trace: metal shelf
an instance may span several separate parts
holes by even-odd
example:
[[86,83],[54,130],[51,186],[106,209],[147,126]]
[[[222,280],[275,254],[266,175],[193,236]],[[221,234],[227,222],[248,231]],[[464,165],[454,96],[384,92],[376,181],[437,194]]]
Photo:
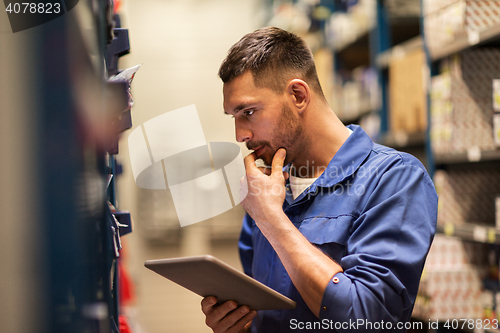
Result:
[[435,61],[441,59],[448,56],[466,49],[471,46],[479,44],[490,40],[496,37],[500,37],[500,24],[478,32],[469,32],[467,37],[460,39],[453,43],[449,45],[445,45],[441,46],[438,50],[433,51],[429,50],[430,60]]
[[500,150],[493,150],[481,151],[477,149],[471,148],[468,152],[453,154],[444,154],[434,155],[435,164],[456,164],[476,162],[496,161],[500,161]]
[[426,132],[422,131],[423,132],[407,133],[401,132],[395,133],[389,132],[382,138],[381,143],[384,145],[400,149],[401,148],[416,147],[420,147],[425,148],[426,138]]
[[423,49],[424,43],[422,36],[417,36],[402,43],[393,47],[392,48],[377,55],[376,60],[376,64],[379,68],[383,69],[388,67],[391,62],[396,59],[399,59],[403,57],[408,53],[419,49]]
[[367,42],[368,40],[368,36],[370,29],[365,29],[367,30],[360,31],[356,34],[355,38],[338,44],[334,44],[332,48],[334,52],[339,53],[346,49],[350,46],[360,41],[364,38],[366,37]]
[[471,241],[488,244],[500,244],[500,231],[493,226],[483,225],[479,224],[469,223],[453,224],[449,223],[444,225],[437,225],[436,230],[437,232],[442,233],[448,236],[455,236],[467,241]]
[[349,124],[359,122],[360,119],[364,116],[376,111],[378,109],[374,107],[365,103],[365,105],[361,105],[358,111],[353,113],[347,116],[343,116],[339,117],[341,121],[345,124]]

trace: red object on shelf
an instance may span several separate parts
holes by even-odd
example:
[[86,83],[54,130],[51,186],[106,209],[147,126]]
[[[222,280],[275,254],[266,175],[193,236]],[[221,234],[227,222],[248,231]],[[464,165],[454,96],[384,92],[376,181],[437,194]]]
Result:
[[133,333],[129,326],[128,321],[126,317],[122,315],[120,315],[119,318],[119,327],[120,333]]
[[134,285],[132,279],[123,264],[119,264],[119,293],[120,291],[119,299],[121,305],[128,305],[132,304],[135,300],[135,294]]
[[122,4],[122,1],[120,0],[114,0],[114,13],[117,14]]

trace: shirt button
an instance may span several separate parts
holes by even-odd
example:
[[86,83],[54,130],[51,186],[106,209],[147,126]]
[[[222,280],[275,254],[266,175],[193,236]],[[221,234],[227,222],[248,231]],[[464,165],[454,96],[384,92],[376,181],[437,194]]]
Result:
[[325,311],[327,311],[327,307],[325,306],[324,305],[322,309]]
[[337,284],[339,282],[339,278],[338,277],[334,277],[332,280],[333,283]]

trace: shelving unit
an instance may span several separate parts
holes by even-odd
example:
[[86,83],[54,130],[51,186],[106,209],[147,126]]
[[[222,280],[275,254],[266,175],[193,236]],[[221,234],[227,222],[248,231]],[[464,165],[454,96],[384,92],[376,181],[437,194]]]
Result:
[[499,25],[493,26],[487,29],[480,31],[469,31],[466,38],[462,38],[449,45],[443,45],[443,47],[438,50],[433,51],[429,51],[429,56],[432,61],[436,61],[442,59],[446,57],[464,50],[473,46],[488,42],[494,39],[498,39],[500,35],[500,23]]
[[388,68],[390,62],[394,60],[394,59],[398,59],[402,57],[406,54],[415,50],[422,49],[424,44],[422,36],[419,35],[408,40],[400,44],[396,45],[389,49],[378,54],[376,58],[376,64],[379,68],[384,69]]
[[[436,233],[455,239],[459,239],[465,244],[484,244],[489,250],[488,254],[469,254],[478,261],[483,261],[474,270],[479,271],[481,267],[488,267],[491,275],[492,260],[498,266],[498,253],[500,241],[500,232],[495,226],[494,215],[491,211],[494,207],[491,191],[500,194],[500,186],[494,188],[498,182],[498,176],[495,172],[498,168],[497,164],[500,160],[500,150],[480,148],[472,142],[463,142],[458,145],[451,143],[449,153],[439,145],[437,152],[433,151],[433,142],[429,137],[427,150],[432,164],[432,172],[436,175],[435,180],[440,198],[439,220]],[[485,46],[492,48],[498,47],[498,41],[500,37],[500,23],[480,30],[466,26],[475,22],[467,15],[464,7],[463,26],[464,32],[460,32],[459,37],[439,44],[434,39],[430,47],[428,39],[435,38],[439,32],[429,32],[431,25],[425,26],[427,18],[431,15],[442,15],[449,7],[444,7],[435,12],[423,11],[427,15],[423,17],[424,44],[429,72],[429,82],[435,78],[441,68],[452,72],[452,89],[461,89],[462,85],[469,88],[479,85],[473,79],[475,73],[468,73],[462,78],[457,72],[457,66],[449,68],[442,65],[450,63],[455,55],[461,56],[465,52],[470,55]],[[476,108],[483,107],[488,104],[480,101],[485,98],[493,99],[491,91],[485,91],[481,96],[466,91],[462,93],[454,92],[455,96],[448,99],[460,103],[472,100]],[[439,123],[444,118],[433,105],[436,101],[432,100],[432,88],[429,84],[428,100],[429,120],[428,138],[434,125],[444,126]],[[490,311],[499,310],[496,303],[497,281],[482,277],[483,279],[480,288],[491,293],[492,303]],[[491,86],[491,82],[484,82],[488,76],[480,73],[476,73],[484,90]],[[448,117],[456,117],[458,111],[453,107]],[[484,316],[487,310],[481,307],[479,317]],[[482,110],[482,117],[487,117],[489,110]],[[458,120],[448,121],[453,126],[457,126]],[[481,178],[485,172],[493,177]],[[459,219],[451,218],[458,211]],[[446,191],[439,187],[446,183]],[[466,122],[474,122],[474,119],[467,118]],[[485,330],[485,332],[495,332],[495,330]],[[466,264],[475,267],[473,262]],[[479,258],[486,255],[489,259]],[[457,130],[451,126],[451,131]],[[477,184],[478,190],[473,189]]]
[[443,225],[437,225],[437,232],[444,234],[447,236],[453,236],[458,237],[465,241],[470,241],[482,243],[487,244],[500,244],[500,231],[494,227],[477,223],[467,223],[455,224],[450,223]]
[[415,148],[420,148],[424,147],[427,140],[427,132],[417,132],[408,134],[408,133],[401,132],[399,133],[388,133],[382,138],[381,143],[387,146],[393,147],[397,149],[403,149],[417,147]]
[[343,42],[344,43],[335,44],[333,47],[333,51],[337,53],[339,53],[351,47],[356,47],[354,46],[359,45],[366,44],[370,33],[370,29],[366,29],[357,33],[353,38],[352,40]]
[[[10,320],[27,322],[25,332],[58,333],[119,332],[119,303],[117,261],[119,246],[119,228],[107,202],[115,202],[115,179],[117,175],[114,154],[108,153],[108,149],[119,135],[112,123],[128,105],[126,84],[108,84],[104,64],[104,54],[110,38],[111,28],[109,12],[113,10],[108,1],[80,1],[71,11],[58,18],[17,34],[4,30],[1,34],[2,48],[12,42],[6,53],[10,59],[22,58],[25,66],[32,69],[25,77],[18,78],[18,73],[4,77],[8,84],[17,84],[18,88],[28,87],[21,98],[33,100],[32,104],[22,108],[24,122],[31,123],[21,139],[29,150],[16,152],[5,159],[15,158],[15,154],[30,155],[31,163],[25,168],[29,194],[23,194],[33,200],[22,200],[23,209],[37,212],[29,219],[7,221],[17,228],[36,228],[37,232],[29,239],[24,240],[8,251],[19,253],[16,264],[33,261],[32,266],[37,266],[37,274],[33,274],[34,268],[23,271],[11,266],[4,267],[7,274],[31,275],[38,285],[35,291],[27,285],[21,286],[34,293],[21,300],[27,303],[23,307],[24,315]],[[36,260],[31,259],[23,247],[33,247]],[[29,52],[22,53],[15,47],[16,42],[25,46]],[[31,302],[39,304],[38,313],[28,313],[35,308],[30,306]],[[22,192],[19,182],[16,189],[8,188],[1,191]],[[1,300],[3,309],[10,307],[9,301]],[[17,106],[20,102],[11,98],[11,106]],[[14,112],[10,107],[1,112]],[[108,178],[113,178],[108,187]]]
[[500,162],[500,150],[490,150],[482,151],[478,149],[472,148],[466,152],[454,154],[440,154],[434,156],[434,161],[436,165],[462,164],[466,163],[483,162]]

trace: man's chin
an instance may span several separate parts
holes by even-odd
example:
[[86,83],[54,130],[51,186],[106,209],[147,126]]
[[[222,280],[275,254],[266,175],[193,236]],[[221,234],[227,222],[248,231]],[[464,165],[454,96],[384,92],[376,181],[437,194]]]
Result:
[[261,159],[263,162],[265,166],[270,167],[272,166],[272,160],[269,160],[271,159],[265,157],[261,157]]
[[[272,161],[276,152],[272,155],[272,157],[266,154],[259,157],[264,163],[266,166],[271,167],[272,165]],[[287,155],[283,164],[283,166],[285,166],[290,163],[290,161],[288,157]]]

